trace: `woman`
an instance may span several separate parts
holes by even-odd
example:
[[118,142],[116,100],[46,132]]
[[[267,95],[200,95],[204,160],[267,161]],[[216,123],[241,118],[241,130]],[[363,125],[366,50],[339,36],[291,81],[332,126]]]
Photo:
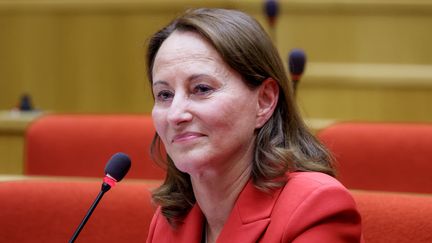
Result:
[[152,113],[156,131],[152,147],[152,154],[155,160],[166,165],[167,176],[163,184],[153,194],[153,199],[159,206],[152,221],[147,242],[341,242],[359,242],[361,233],[360,218],[353,200],[348,191],[332,177],[334,173],[328,153],[307,130],[297,110],[292,89],[277,51],[260,25],[249,16],[239,11],[218,9],[198,9],[188,11],[155,34],[150,40],[147,58],[148,77],[151,83],[155,102]]

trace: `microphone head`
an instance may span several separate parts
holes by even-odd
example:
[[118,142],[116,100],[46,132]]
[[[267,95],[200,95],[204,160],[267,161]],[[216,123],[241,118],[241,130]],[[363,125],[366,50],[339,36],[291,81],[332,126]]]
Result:
[[268,18],[269,17],[277,17],[278,13],[278,4],[276,0],[266,0],[265,3],[265,12]]
[[274,27],[276,20],[279,10],[278,2],[275,0],[266,0],[264,4],[264,10],[267,17],[269,21],[270,26]]
[[288,60],[289,70],[292,76],[297,76],[295,77],[301,76],[304,70],[306,61],[306,57],[305,52],[301,49],[294,49],[290,52]]
[[113,178],[118,182],[121,181],[128,172],[131,166],[131,161],[128,155],[120,152],[115,154],[111,157],[111,158],[107,163],[105,169],[105,173]]

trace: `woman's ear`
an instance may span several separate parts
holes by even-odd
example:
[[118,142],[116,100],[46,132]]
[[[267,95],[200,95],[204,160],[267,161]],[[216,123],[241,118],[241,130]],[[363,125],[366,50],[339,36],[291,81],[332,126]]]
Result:
[[261,85],[259,88],[258,99],[258,108],[256,124],[256,128],[262,127],[268,120],[272,115],[277,104],[279,95],[279,86],[277,82],[272,78],[267,78]]

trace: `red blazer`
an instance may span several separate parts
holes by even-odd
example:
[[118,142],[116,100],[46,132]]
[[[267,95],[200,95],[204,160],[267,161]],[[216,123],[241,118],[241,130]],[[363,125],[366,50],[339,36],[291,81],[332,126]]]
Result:
[[[335,179],[325,174],[316,172],[297,172],[288,174],[288,182],[284,187],[269,193],[262,192],[255,188],[250,180],[240,194],[218,238],[218,242],[224,243],[228,242],[241,243],[263,242],[267,243],[280,242],[329,242],[333,243],[348,242],[361,242],[361,220],[354,201],[347,189]],[[170,226],[158,208],[152,220],[147,241],[149,243],[179,242],[190,243],[199,243],[201,239],[204,217],[198,205],[196,203],[186,217],[183,224],[174,229]]]

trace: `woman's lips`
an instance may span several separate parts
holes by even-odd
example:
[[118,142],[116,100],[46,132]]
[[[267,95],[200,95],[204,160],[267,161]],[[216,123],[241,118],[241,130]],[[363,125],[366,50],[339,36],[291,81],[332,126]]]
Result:
[[186,132],[174,136],[174,138],[172,140],[173,143],[180,142],[189,141],[203,136],[203,134],[195,132]]

